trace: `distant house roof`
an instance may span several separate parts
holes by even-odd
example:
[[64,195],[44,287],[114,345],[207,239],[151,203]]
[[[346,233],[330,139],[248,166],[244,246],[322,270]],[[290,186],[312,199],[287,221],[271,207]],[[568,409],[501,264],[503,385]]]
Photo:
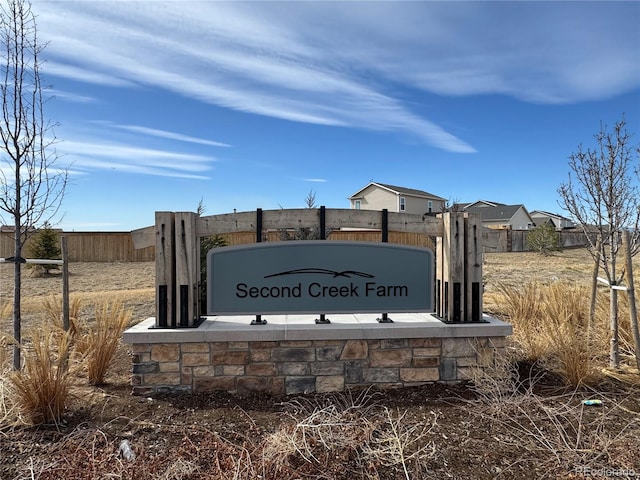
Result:
[[[519,209],[523,208],[526,213],[526,209],[523,204],[517,205],[511,205],[497,204],[482,206],[477,206],[478,201],[466,207],[464,210],[470,212],[480,214],[483,221],[487,222],[498,221],[507,221],[511,219]],[[488,203],[487,201],[482,203]]]
[[373,185],[377,186],[384,189],[388,190],[396,194],[418,197],[440,200],[445,201],[446,199],[428,192],[421,190],[386,184],[375,182],[371,182],[359,190],[348,198],[351,199],[358,197],[364,190]]
[[565,220],[570,222],[572,221],[568,218],[558,214],[550,212],[537,210],[535,210],[529,213],[532,217],[537,216],[542,216]]

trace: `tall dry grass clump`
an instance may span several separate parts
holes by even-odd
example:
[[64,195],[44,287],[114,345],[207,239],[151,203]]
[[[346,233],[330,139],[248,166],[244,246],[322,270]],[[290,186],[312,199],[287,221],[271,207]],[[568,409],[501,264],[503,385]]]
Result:
[[132,312],[126,309],[120,298],[112,301],[105,301],[95,306],[95,322],[84,327],[76,342],[76,349],[85,357],[89,384],[98,385],[104,384],[106,375],[122,335],[132,316]]
[[14,400],[20,411],[29,423],[36,424],[52,422],[58,422],[64,412],[72,383],[74,375],[69,369],[68,364],[70,349],[70,335],[66,332],[55,331],[48,327],[41,329],[33,329],[30,340],[23,348],[28,350],[24,356],[24,370],[9,373],[8,378],[13,388]]
[[[52,295],[44,298],[42,304],[43,308],[43,312],[45,319],[57,328],[63,330],[63,312],[62,299]],[[75,338],[80,329],[79,320],[82,307],[82,302],[80,298],[76,296],[71,296],[69,302],[69,331],[72,337]]]
[[599,360],[602,356],[603,348],[606,343],[606,331],[600,323],[588,330],[588,303],[589,293],[586,287],[580,285],[561,282],[546,284],[533,282],[520,286],[499,285],[498,290],[501,295],[501,307],[514,327],[513,340],[517,350],[518,357],[523,360],[542,363],[562,376],[568,384],[575,385],[590,384],[598,379],[601,366]]
[[11,391],[11,387],[9,379],[9,374],[11,371],[12,366],[9,361],[9,357],[8,352],[11,344],[13,343],[8,336],[0,334],[0,434],[15,419],[15,405]]

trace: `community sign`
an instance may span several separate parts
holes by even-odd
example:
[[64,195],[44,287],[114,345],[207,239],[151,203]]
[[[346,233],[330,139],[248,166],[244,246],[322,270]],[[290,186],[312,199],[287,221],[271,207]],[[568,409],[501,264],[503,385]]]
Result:
[[430,249],[384,243],[321,241],[291,241],[259,243],[247,246],[214,248],[207,253],[207,315],[266,314],[432,312],[433,308],[434,255]]

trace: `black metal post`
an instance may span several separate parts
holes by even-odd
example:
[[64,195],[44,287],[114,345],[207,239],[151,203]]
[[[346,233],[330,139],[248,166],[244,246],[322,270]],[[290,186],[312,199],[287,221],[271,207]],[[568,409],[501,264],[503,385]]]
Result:
[[[320,240],[326,240],[326,213],[325,206],[320,206],[319,218],[320,222]],[[320,318],[314,320],[316,324],[329,324],[331,323],[330,319],[326,318],[326,314],[320,314]]]
[[261,208],[257,208],[256,213],[256,243],[261,243],[262,241],[263,219],[263,212]]
[[[381,226],[382,242],[384,243],[388,243],[388,209],[383,209],[382,212]],[[393,320],[388,317],[388,313],[382,313],[381,318],[375,319],[380,323],[393,323]]]
[[[263,219],[263,212],[261,208],[257,208],[256,213],[256,243],[262,243]],[[256,313],[255,319],[251,321],[251,325],[263,325],[267,324],[267,319],[262,319],[262,315]]]
[[320,239],[322,240],[326,240],[326,211],[325,206],[320,206]]

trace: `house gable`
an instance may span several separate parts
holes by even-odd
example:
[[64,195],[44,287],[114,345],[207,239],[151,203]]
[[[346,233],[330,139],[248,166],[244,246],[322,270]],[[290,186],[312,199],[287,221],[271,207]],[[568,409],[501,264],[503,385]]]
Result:
[[525,205],[508,205],[485,201],[478,201],[467,205],[463,210],[481,215],[483,226],[491,228],[510,228],[518,230],[524,230],[532,228],[535,223],[524,206]]
[[356,208],[376,210],[386,209],[390,211],[416,213],[420,214],[429,213],[438,213],[444,210],[445,199],[425,191],[376,182],[372,182],[367,185],[349,197],[351,208]]
[[551,224],[558,230],[576,227],[573,221],[561,215],[549,212],[536,210],[531,212],[531,216],[533,219],[536,225]]

